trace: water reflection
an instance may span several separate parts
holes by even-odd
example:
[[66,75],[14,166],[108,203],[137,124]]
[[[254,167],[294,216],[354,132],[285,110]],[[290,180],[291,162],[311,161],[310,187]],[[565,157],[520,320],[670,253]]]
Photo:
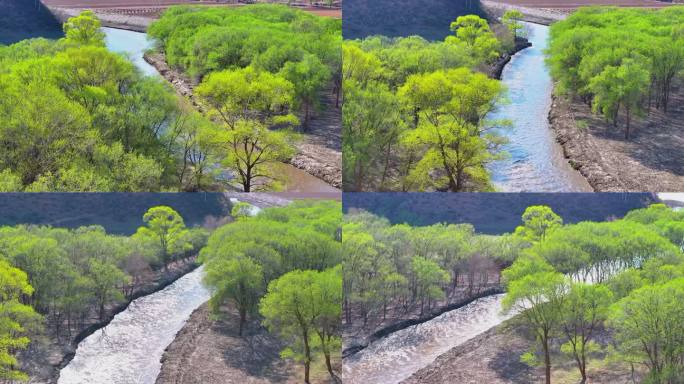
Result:
[[562,149],[555,141],[554,134],[549,125],[548,116],[552,100],[553,83],[544,61],[544,53],[549,35],[549,27],[525,22],[529,40],[534,45],[518,53],[504,69],[502,79],[508,90],[509,104],[501,107],[495,113],[488,115],[489,119],[508,119],[513,121],[513,127],[502,132],[511,142],[503,148],[511,155],[509,159],[499,162],[491,167],[493,181],[497,189],[507,192],[523,192],[527,191],[544,192],[592,192],[591,188],[585,179],[569,165],[562,153]]

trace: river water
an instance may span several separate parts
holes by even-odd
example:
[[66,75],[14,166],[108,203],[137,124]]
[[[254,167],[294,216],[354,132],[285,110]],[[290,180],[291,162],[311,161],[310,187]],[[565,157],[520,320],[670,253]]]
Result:
[[60,371],[59,384],[154,384],[161,368],[160,360],[166,347],[172,342],[176,334],[183,326],[193,311],[210,298],[210,292],[202,285],[203,268],[201,267],[182,277],[165,289],[133,301],[128,308],[114,317],[110,324],[94,333],[79,343],[74,359]]
[[593,192],[592,188],[581,174],[572,168],[564,157],[560,145],[555,141],[554,134],[548,122],[548,115],[551,105],[553,82],[544,61],[544,54],[549,36],[549,27],[531,23],[524,23],[532,46],[516,54],[504,69],[501,80],[508,89],[509,104],[500,107],[496,112],[489,115],[489,119],[510,119],[514,126],[501,132],[510,142],[503,148],[510,154],[510,158],[496,163],[491,168],[493,182],[498,190],[505,192]]
[[372,343],[368,347],[345,359],[343,369],[343,379],[345,383],[364,384],[394,384],[406,379],[415,372],[431,363],[440,355],[495,326],[500,324],[512,316],[501,312],[501,302],[504,295],[500,294],[479,299],[461,308],[447,312],[431,320],[393,333]]
[[[108,49],[125,55],[141,70],[143,74],[150,76],[157,76],[159,75],[155,68],[144,60],[143,56],[145,52],[153,47],[154,43],[147,39],[147,34],[133,31],[111,28],[101,28],[106,35],[106,44]],[[295,167],[289,164],[282,163],[277,165],[277,176],[288,180],[283,187],[285,192],[305,192],[328,193],[339,192],[339,190],[331,186],[322,180],[315,177],[306,172]]]

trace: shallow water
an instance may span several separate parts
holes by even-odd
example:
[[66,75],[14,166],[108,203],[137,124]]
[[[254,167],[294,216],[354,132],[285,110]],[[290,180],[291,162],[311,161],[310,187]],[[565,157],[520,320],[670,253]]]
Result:
[[501,302],[504,295],[500,294],[479,299],[461,308],[447,312],[431,320],[393,333],[373,343],[363,350],[344,360],[343,377],[345,383],[366,384],[394,384],[406,379],[417,371],[433,362],[438,356],[501,323],[512,316],[501,312]]
[[125,54],[144,74],[149,76],[158,74],[155,68],[144,60],[143,56],[146,51],[154,47],[153,42],[147,40],[147,33],[143,33],[120,29],[103,27],[102,30],[106,36],[105,42],[108,49],[115,52]]
[[161,368],[160,360],[166,347],[172,342],[176,334],[183,326],[193,311],[210,298],[209,291],[202,285],[203,269],[201,267],[182,277],[166,288],[160,291],[133,301],[127,309],[117,315],[109,325],[97,331],[79,343],[74,359],[60,372],[59,384],[153,384]]
[[552,100],[553,83],[544,61],[544,53],[549,35],[549,27],[525,22],[528,38],[533,45],[515,55],[503,71],[502,80],[507,89],[510,103],[499,108],[496,112],[489,115],[488,119],[511,119],[514,126],[500,132],[511,141],[503,148],[510,154],[510,158],[496,163],[491,168],[493,181],[497,189],[506,192],[592,192],[591,188],[582,175],[571,167],[563,155],[561,146],[555,141],[554,134],[548,122],[548,115]]

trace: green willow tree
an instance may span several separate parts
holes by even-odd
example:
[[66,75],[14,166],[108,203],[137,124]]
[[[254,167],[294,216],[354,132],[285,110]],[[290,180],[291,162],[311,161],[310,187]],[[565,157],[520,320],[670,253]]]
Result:
[[310,383],[310,367],[315,355],[316,349],[320,348],[325,356],[327,369],[333,379],[337,379],[330,362],[330,355],[333,348],[340,345],[340,338],[335,335],[337,326],[332,322],[337,322],[341,313],[341,299],[340,295],[342,283],[339,271],[293,271],[286,274],[269,284],[268,293],[260,300],[260,312],[264,318],[264,324],[273,332],[278,334],[285,340],[289,340],[289,346],[281,353],[285,357],[290,357],[304,364],[304,383]]
[[294,145],[297,137],[289,128],[298,124],[298,119],[288,111],[293,102],[294,85],[281,76],[259,71],[251,67],[238,70],[212,73],[196,89],[196,93],[211,109],[213,113],[223,124],[223,129],[214,129],[205,133],[218,156],[222,159],[222,164],[237,174],[240,184],[245,192],[252,191],[257,181],[268,186],[277,180],[275,166],[293,156],[295,152]]
[[28,281],[26,273],[12,266],[4,260],[0,259],[0,379],[11,381],[28,381],[28,375],[16,369],[18,363],[15,355],[19,350],[26,349],[31,341],[26,335],[30,330],[34,330],[41,317],[35,312],[33,308],[23,303],[25,298],[30,296],[34,291]]
[[[494,128],[484,121],[485,116],[494,109],[496,102],[502,95],[503,89],[499,82],[489,79],[483,74],[473,73],[467,69],[456,69],[447,71],[440,71],[429,74],[411,76],[399,91],[399,95],[408,109],[413,111],[415,129],[408,131],[403,138],[403,144],[408,148],[422,154],[408,176],[408,181],[422,190],[429,188],[446,189],[452,192],[458,192],[478,190],[491,190],[490,178],[486,165],[501,158],[500,147],[506,140],[495,133]],[[432,176],[438,171],[441,177]]]
[[187,241],[187,237],[188,231],[181,216],[176,211],[169,207],[165,206],[152,207],[144,214],[143,219],[145,226],[139,228],[135,235],[138,238],[151,240],[155,245],[155,249],[159,259],[167,271],[168,269],[168,264],[173,261],[175,255],[182,253],[192,246]]

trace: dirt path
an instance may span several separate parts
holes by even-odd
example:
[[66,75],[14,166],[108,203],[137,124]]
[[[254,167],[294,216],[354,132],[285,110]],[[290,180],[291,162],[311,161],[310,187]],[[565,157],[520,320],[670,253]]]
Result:
[[684,123],[684,85],[680,85],[679,90],[673,93],[668,114],[652,109],[648,117],[635,119],[632,125],[632,139],[624,140],[623,128],[624,122],[622,117],[617,128],[603,118],[592,113],[590,107],[578,101],[571,101],[563,97],[555,97],[548,117],[567,158],[587,179],[596,192],[641,191],[664,192],[679,191],[684,189]]

